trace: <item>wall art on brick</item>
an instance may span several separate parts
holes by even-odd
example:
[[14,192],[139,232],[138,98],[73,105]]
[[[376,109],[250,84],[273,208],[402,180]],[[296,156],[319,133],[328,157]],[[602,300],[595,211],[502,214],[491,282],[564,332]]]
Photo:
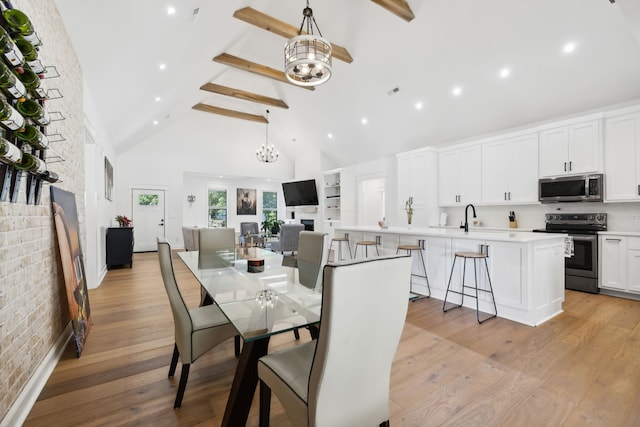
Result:
[[76,354],[79,358],[91,326],[90,310],[83,257],[79,236],[79,226],[75,195],[70,192],[51,186],[51,200],[60,256],[64,277],[70,316],[72,324],[73,337],[76,349]]

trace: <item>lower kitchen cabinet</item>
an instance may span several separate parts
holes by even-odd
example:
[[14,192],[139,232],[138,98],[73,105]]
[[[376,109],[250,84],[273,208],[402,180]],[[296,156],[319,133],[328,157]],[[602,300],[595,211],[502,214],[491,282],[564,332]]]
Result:
[[133,248],[134,242],[133,227],[111,227],[107,229],[106,240],[106,260],[107,270],[114,266],[128,264],[132,268]]
[[640,237],[611,234],[607,233],[599,236],[600,264],[600,288],[623,292],[640,293]]

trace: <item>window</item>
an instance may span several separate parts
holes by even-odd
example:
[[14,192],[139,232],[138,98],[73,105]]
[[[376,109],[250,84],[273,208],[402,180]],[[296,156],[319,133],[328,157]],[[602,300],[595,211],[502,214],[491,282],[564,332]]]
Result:
[[208,209],[209,227],[227,227],[227,193],[226,189],[224,190],[209,189],[208,196]]
[[263,196],[262,205],[262,215],[264,220],[271,218],[273,219],[277,219],[277,192],[273,192],[263,191],[262,196]]
[[142,206],[157,206],[158,204],[158,194],[140,194],[138,203]]

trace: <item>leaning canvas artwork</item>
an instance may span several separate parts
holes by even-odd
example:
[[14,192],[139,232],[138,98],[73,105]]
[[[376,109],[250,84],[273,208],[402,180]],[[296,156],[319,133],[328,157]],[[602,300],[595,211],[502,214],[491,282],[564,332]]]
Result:
[[53,216],[55,225],[60,257],[63,273],[72,327],[73,339],[76,350],[76,354],[79,358],[91,326],[91,319],[83,257],[79,237],[79,227],[76,203],[75,197],[73,193],[51,186],[50,190]]

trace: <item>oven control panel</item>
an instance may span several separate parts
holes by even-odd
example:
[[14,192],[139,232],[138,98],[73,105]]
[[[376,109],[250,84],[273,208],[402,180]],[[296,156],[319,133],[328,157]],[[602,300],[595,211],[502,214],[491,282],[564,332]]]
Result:
[[545,221],[547,224],[562,225],[571,225],[602,226],[606,227],[607,221],[607,213],[552,213],[545,215]]

